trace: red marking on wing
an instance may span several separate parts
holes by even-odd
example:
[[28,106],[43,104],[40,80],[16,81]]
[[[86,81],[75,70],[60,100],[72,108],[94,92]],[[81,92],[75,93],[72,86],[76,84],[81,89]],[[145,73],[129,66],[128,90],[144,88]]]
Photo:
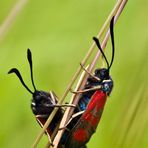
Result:
[[100,118],[93,118],[91,122],[92,127],[93,126],[97,126],[97,125],[100,120]]
[[86,130],[84,129],[77,129],[79,130],[75,131],[73,137],[76,141],[81,142],[85,142],[86,141],[88,136],[86,135],[88,135]]
[[102,92],[104,91],[99,90],[95,92],[91,98],[91,99],[86,109],[86,110],[82,116],[82,119],[86,121],[87,122],[88,122],[93,126],[97,126],[98,123],[102,114],[102,111],[104,107],[106,100],[107,96],[106,93]]
[[72,133],[72,137],[69,142],[69,145],[67,146],[71,147],[73,145],[75,147],[81,147],[85,145],[88,142],[92,135],[95,131],[99,123],[103,110],[107,97],[106,93],[100,90],[98,90],[93,94],[87,107],[85,111],[81,117],[77,124],[74,128]]
[[89,122],[91,119],[92,121],[92,115],[89,113],[85,115],[85,120]]
[[73,147],[73,148],[78,147],[83,147],[88,142],[92,135],[95,131],[99,123],[103,110],[107,97],[106,93],[100,90],[97,90],[92,96],[88,105],[85,111],[82,115],[76,126],[74,128],[72,132],[72,136],[70,140],[69,139],[68,147],[74,146]]
[[90,122],[92,126],[96,125],[99,121],[100,119],[99,118],[94,116],[90,113],[86,114],[84,117],[86,122]]

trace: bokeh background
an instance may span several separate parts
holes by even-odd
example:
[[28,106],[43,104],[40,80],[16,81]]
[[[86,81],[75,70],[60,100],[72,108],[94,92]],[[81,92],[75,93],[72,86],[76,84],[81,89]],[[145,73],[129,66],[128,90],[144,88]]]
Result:
[[[28,63],[26,57],[26,49],[30,48],[33,54],[34,73],[35,83],[38,89],[47,90],[54,90],[60,98],[80,63],[87,52],[92,42],[92,37],[97,34],[106,18],[117,0],[102,1],[102,0],[53,0],[44,0],[40,1],[34,0],[1,0],[0,3],[0,148],[24,148],[31,147],[37,135],[41,129],[35,120],[30,108],[31,96],[23,87],[15,75],[7,75],[8,70],[13,67],[16,67],[20,70],[26,84],[32,89]],[[107,103],[99,126],[88,144],[88,148],[99,148],[97,147],[107,148],[111,147],[116,148],[148,148],[148,102],[147,98],[148,94],[147,90],[148,56],[148,21],[147,17],[148,11],[148,1],[130,0],[115,26],[115,35],[116,49],[115,60],[111,72],[115,84],[114,89]],[[47,141],[45,135],[38,147],[44,147]],[[108,44],[106,52],[107,56],[110,57],[110,44]]]

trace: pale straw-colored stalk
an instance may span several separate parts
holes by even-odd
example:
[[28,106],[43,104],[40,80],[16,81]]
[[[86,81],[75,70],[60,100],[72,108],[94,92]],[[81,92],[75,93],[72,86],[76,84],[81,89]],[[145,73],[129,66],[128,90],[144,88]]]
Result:
[[8,15],[4,20],[2,23],[1,25],[0,23],[0,41],[2,41],[2,40],[8,31],[10,27],[11,27],[14,22],[16,18],[20,13],[20,12],[24,7],[27,3],[29,1],[27,0],[18,0],[16,4],[14,6],[10,11]]

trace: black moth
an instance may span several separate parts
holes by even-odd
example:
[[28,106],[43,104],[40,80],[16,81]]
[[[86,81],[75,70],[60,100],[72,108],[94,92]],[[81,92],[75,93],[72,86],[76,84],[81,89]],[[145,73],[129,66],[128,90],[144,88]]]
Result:
[[[29,63],[31,75],[31,80],[34,90],[35,91],[31,91],[28,87],[23,80],[23,79],[18,69],[14,68],[10,69],[10,72],[9,70],[8,74],[15,73],[19,79],[22,84],[27,90],[29,92],[32,94],[31,107],[32,111],[42,128],[52,111],[53,111],[54,107],[61,107],[61,105],[57,105],[58,101],[58,100],[55,94],[51,91],[50,92],[50,93],[40,90],[40,91],[36,89],[33,78],[33,72],[32,55],[30,49],[28,49],[27,52],[27,58]],[[46,133],[47,133],[50,137],[59,123],[63,115],[64,111],[62,108],[59,108],[56,114],[51,123],[47,129]]]

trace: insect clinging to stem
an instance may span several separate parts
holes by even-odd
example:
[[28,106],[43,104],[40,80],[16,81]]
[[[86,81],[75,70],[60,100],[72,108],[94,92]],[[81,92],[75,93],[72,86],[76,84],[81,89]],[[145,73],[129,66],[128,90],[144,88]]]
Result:
[[49,93],[41,90],[37,90],[34,83],[33,74],[33,73],[32,54],[30,50],[29,48],[27,51],[27,57],[30,69],[31,79],[32,84],[34,89],[34,91],[31,90],[25,83],[18,69],[14,68],[10,69],[8,73],[9,74],[14,73],[19,79],[22,84],[26,89],[28,92],[32,94],[31,107],[32,111],[42,128],[52,111],[53,111],[54,107],[59,107],[59,108],[55,116],[50,124],[47,129],[46,132],[49,138],[53,133],[55,128],[56,128],[60,121],[63,115],[64,111],[62,107],[76,107],[73,105],[67,104],[63,105],[59,105],[57,104],[58,102],[57,96],[51,90]]
[[[114,52],[115,48],[114,41],[114,35],[113,31],[114,21],[114,17],[113,17],[110,23],[110,30],[112,46],[112,58],[110,64],[109,63],[102,49],[98,39],[94,37],[93,39],[95,42],[106,62],[108,68],[104,68],[96,69],[94,75],[90,74],[84,67],[83,69],[90,75],[85,86],[83,90],[77,91],[73,93],[80,93],[80,100],[78,104],[78,109],[79,107],[80,111],[84,110],[82,114],[80,116],[79,114],[79,119],[75,124],[75,125],[72,129],[70,135],[67,139],[66,148],[70,147],[73,148],[81,147],[85,147],[87,142],[88,142],[95,131],[98,125],[101,118],[106,101],[112,90],[113,86],[113,81],[110,75],[110,69],[113,63],[114,59]],[[68,124],[71,124],[71,122],[75,117],[73,119],[73,117],[69,120]]]

